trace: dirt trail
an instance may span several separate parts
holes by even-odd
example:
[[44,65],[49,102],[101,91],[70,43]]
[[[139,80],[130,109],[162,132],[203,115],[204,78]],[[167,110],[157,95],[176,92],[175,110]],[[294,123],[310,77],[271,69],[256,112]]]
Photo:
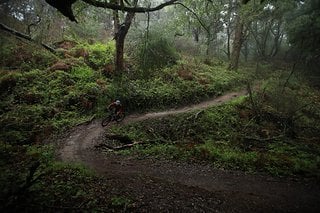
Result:
[[[105,128],[101,127],[99,119],[91,123],[74,128],[61,139],[61,148],[59,154],[61,160],[68,162],[79,162],[84,164],[103,175],[111,186],[110,193],[126,195],[132,198],[136,203],[135,210],[139,212],[159,211],[200,212],[313,212],[319,212],[320,208],[319,185],[315,183],[310,183],[291,180],[279,179],[267,176],[246,174],[242,172],[225,171],[212,168],[208,165],[194,164],[149,158],[141,159],[129,156],[122,156],[112,153],[102,153],[94,149],[95,145],[101,142]],[[177,109],[172,109],[167,111],[140,115],[130,115],[124,121],[125,123],[166,116],[205,108],[229,101],[238,96],[245,95],[245,91],[230,93],[214,99],[194,105]]]
[[237,92],[232,92],[216,98],[196,104],[188,106],[175,109],[172,109],[161,112],[149,113],[141,115],[132,115],[127,117],[129,118],[126,118],[126,122],[136,121],[140,121],[152,118],[155,118],[167,116],[175,114],[184,113],[195,110],[199,110],[207,108],[211,106],[218,105],[227,101],[229,101],[237,97],[247,94],[247,93],[244,89],[243,91]]

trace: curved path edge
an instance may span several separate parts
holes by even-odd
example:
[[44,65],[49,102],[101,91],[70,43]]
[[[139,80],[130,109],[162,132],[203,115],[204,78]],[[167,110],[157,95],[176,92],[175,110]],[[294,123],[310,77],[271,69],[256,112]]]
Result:
[[[213,212],[218,210],[224,212],[257,212],[268,212],[272,211],[285,212],[289,211],[296,212],[304,210],[317,212],[320,208],[319,184],[276,178],[270,176],[246,174],[242,172],[214,169],[209,165],[205,165],[148,158],[138,159],[133,156],[123,156],[112,153],[102,153],[93,147],[102,141],[106,128],[101,127],[100,120],[93,120],[93,122],[75,127],[60,139],[59,158],[65,162],[75,162],[84,164],[94,170],[116,186],[116,193],[122,192],[132,194],[136,197],[143,197],[149,210],[160,204],[165,209],[174,209],[173,205],[188,211],[196,207],[203,212]],[[238,92],[232,92],[210,100],[186,107],[159,112],[127,116],[124,122],[141,121],[146,119],[157,118],[199,109],[203,109],[229,101],[235,98],[246,94],[246,90]],[[186,206],[182,203],[189,199],[193,199],[192,195],[194,193],[196,205]],[[181,206],[172,201],[168,197],[173,196],[177,201],[181,200]],[[154,192],[160,190],[156,201],[152,199]]]

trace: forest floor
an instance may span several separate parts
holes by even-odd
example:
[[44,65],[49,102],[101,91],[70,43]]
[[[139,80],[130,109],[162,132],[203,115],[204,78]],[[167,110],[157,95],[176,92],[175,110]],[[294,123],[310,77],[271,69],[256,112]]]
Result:
[[[320,212],[320,185],[314,181],[289,178],[282,178],[274,177],[263,174],[249,174],[239,171],[230,171],[217,169],[206,163],[195,163],[167,160],[148,157],[120,155],[115,152],[104,153],[94,147],[102,142],[104,133],[108,131],[108,127],[103,128],[100,124],[101,120],[95,120],[88,124],[79,125],[63,135],[59,140],[59,147],[58,151],[59,159],[65,162],[82,163],[95,171],[104,178],[110,187],[108,193],[132,199],[129,207],[131,212],[149,212],[153,211],[162,212],[257,212]],[[142,114],[130,115],[125,118],[124,123],[172,115],[198,109],[202,109],[229,101],[239,96],[245,95],[247,91],[241,91],[226,94],[220,97],[195,105],[161,112]]]

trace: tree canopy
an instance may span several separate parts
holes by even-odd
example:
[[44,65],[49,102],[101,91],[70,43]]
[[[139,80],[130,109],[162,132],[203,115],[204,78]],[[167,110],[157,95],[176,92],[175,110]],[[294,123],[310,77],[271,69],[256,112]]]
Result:
[[[230,69],[237,69],[239,61],[257,58],[264,59],[277,57],[286,54],[286,51],[292,50],[290,56],[299,55],[296,50],[304,49],[303,60],[314,63],[318,60],[319,54],[318,40],[319,36],[319,1],[314,0],[298,1],[294,0],[276,1],[242,1],[223,0],[215,1],[198,1],[180,0],[158,1],[143,1],[115,0],[109,1],[87,0],[48,0],[36,2],[16,0],[18,1],[4,1],[0,3],[4,23],[7,27],[20,31],[41,42],[51,39],[61,38],[67,33],[71,33],[72,35],[98,37],[109,34],[118,42],[118,52],[116,61],[119,66],[119,70],[123,70],[123,63],[124,46],[132,21],[136,24],[139,19],[135,14],[150,16],[150,13],[155,12],[163,17],[163,23],[167,23],[167,27],[172,26],[171,33],[193,40],[204,55],[210,56],[215,55],[230,60]],[[78,21],[77,25],[65,21],[47,5],[50,5],[74,22]],[[92,33],[99,29],[100,34],[96,36]],[[151,21],[150,26],[155,26],[156,22]]]

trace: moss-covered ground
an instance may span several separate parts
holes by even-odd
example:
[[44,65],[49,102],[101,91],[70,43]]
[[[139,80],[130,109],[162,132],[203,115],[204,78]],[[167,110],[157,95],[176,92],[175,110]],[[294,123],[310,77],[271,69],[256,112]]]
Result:
[[[2,208],[20,211],[34,210],[41,211],[63,207],[60,211],[77,211],[77,208],[101,211],[127,209],[131,198],[106,194],[108,185],[82,166],[66,165],[55,162],[52,147],[43,145],[42,141],[51,136],[62,132],[73,126],[91,119],[94,116],[98,118],[104,116],[106,105],[115,99],[121,99],[128,113],[152,111],[197,103],[210,97],[214,97],[243,86],[248,81],[252,82],[257,75],[252,67],[241,69],[237,72],[227,71],[227,64],[218,60],[207,61],[183,56],[177,61],[169,66],[160,69],[142,70],[131,64],[123,73],[115,73],[112,63],[114,46],[112,42],[105,44],[94,44],[71,42],[64,46],[60,44],[59,55],[53,55],[36,46],[1,35],[0,92],[0,149],[1,189],[0,199]],[[291,80],[286,88],[279,87],[279,76],[275,75],[265,82],[252,98],[240,98],[233,102],[207,109],[200,113],[194,112],[119,126],[112,129],[113,133],[129,136],[131,140],[145,143],[122,153],[196,161],[204,161],[218,167],[251,171],[262,171],[277,175],[297,175],[319,177],[319,134],[320,106],[319,93],[300,81]],[[259,67],[260,72],[270,71],[270,66]]]
[[254,172],[265,172],[273,175],[286,176],[306,176],[319,177],[320,153],[319,139],[320,135],[319,122],[320,105],[319,92],[302,84],[297,85],[297,79],[292,79],[281,95],[278,78],[272,77],[262,85],[260,89],[251,97],[242,97],[234,101],[219,106],[215,106],[203,111],[198,110],[185,114],[149,120],[113,127],[111,134],[117,134],[129,136],[132,141],[142,142],[142,144],[130,150],[122,151],[123,154],[134,154],[169,158],[192,161],[203,161],[211,163],[217,167]]

